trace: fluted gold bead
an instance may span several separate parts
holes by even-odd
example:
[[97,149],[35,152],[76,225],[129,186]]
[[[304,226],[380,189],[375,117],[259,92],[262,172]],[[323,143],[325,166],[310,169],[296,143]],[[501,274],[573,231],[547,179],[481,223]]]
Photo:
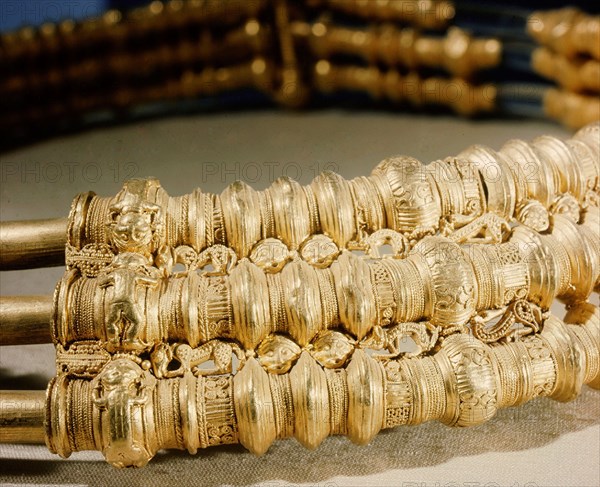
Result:
[[[592,151],[593,155],[593,160],[598,161],[600,156],[600,148],[598,145],[598,140],[600,137],[600,121],[596,121],[585,126],[577,131],[573,137],[574,140],[580,141],[586,144],[588,148]],[[598,168],[599,164],[596,161],[596,168]],[[596,174],[599,170],[596,169]],[[598,181],[595,182],[598,184]]]
[[514,213],[518,197],[524,196],[517,192],[517,186],[514,179],[511,174],[510,166],[502,155],[485,146],[478,145],[474,145],[459,154],[459,157],[473,162],[479,171],[484,182],[487,192],[487,205],[488,211],[494,212],[506,218],[511,218]]
[[578,167],[575,165],[574,158],[569,149],[564,142],[555,137],[549,136],[541,136],[533,140],[531,144],[537,151],[541,155],[545,165],[550,169],[553,176],[555,190],[560,194],[570,192],[574,194],[581,194],[580,182],[576,176]]
[[233,322],[235,330],[235,336],[246,349],[254,349],[273,327],[269,306],[269,297],[267,280],[264,273],[256,266],[246,261],[242,261],[233,270],[230,277],[231,298],[233,313]]
[[570,267],[570,275],[568,287],[564,291],[559,293],[558,296],[571,302],[584,301],[591,293],[598,278],[600,270],[600,257],[598,250],[597,231],[595,235],[583,226],[579,227],[569,219],[560,215],[554,215],[554,221],[552,235],[565,249],[569,259]]
[[457,169],[445,161],[434,161],[423,168],[432,176],[431,179],[436,183],[436,189],[439,195],[441,214],[459,214],[463,213],[464,207],[464,194]]
[[304,346],[323,328],[324,322],[322,312],[321,295],[319,289],[319,281],[317,275],[317,270],[306,262],[298,260],[285,266],[281,274],[281,282],[283,291],[284,309],[287,314],[288,332],[300,346]]
[[566,142],[573,154],[575,163],[579,168],[578,176],[582,179],[581,188],[582,193],[574,194],[580,201],[585,200],[586,196],[591,192],[598,192],[598,182],[600,179],[600,166],[594,158],[593,151],[590,146],[579,140],[575,139],[571,139]]
[[254,358],[250,358],[242,370],[235,375],[233,383],[235,414],[238,422],[240,443],[249,450],[257,455],[261,455],[265,453],[277,436],[273,406],[273,401],[270,388],[268,375]]
[[[230,185],[221,193],[220,197],[223,213],[227,240],[237,253],[239,257],[247,256],[251,249],[261,238],[260,204],[258,194],[255,190],[241,181],[237,181]],[[244,219],[239,217],[244,214]]]
[[300,245],[310,234],[310,225],[308,203],[306,196],[301,185],[295,181],[289,178],[278,178],[266,192],[268,198],[272,201],[273,213],[275,220],[275,228],[276,236],[284,242],[290,249],[297,249]]
[[326,375],[324,371],[307,352],[303,352],[299,360],[290,372],[290,377],[293,400],[293,407],[295,422],[294,435],[302,445],[310,449],[316,448],[330,433],[330,409]]
[[382,176],[375,181],[379,185],[386,184],[388,188],[380,188],[382,195],[391,194],[391,198],[384,198],[384,203],[386,210],[388,227],[401,232],[411,232],[417,227],[425,229],[436,227],[441,216],[441,206],[437,189],[424,167],[418,160],[407,157],[398,157],[384,160],[371,172],[375,176]]
[[534,231],[524,226],[519,226],[514,229],[511,242],[525,258],[527,265],[530,280],[529,299],[543,308],[549,308],[555,296],[565,291],[568,285],[570,274],[569,258],[564,249],[561,245],[556,245],[555,239],[544,239]]
[[354,354],[346,370],[348,386],[348,437],[354,443],[361,445],[368,444],[383,426],[385,414],[385,403],[381,392],[383,388],[383,374],[381,365],[359,348]]
[[354,205],[349,184],[350,183],[337,174],[330,171],[323,173],[312,181],[311,186],[316,198],[323,233],[331,237],[338,246],[344,247],[346,243],[353,239],[356,233],[354,217]]
[[351,333],[361,339],[367,334],[375,324],[377,313],[373,291],[371,284],[369,267],[367,263],[350,252],[343,252],[338,259],[331,267],[334,280],[340,319],[341,324]]
[[359,236],[361,232],[366,232],[370,233],[387,227],[387,221],[384,204],[382,196],[379,192],[373,178],[359,177],[351,181],[351,188],[355,205],[355,217],[357,224]]
[[600,167],[596,162],[599,155],[597,144],[598,125],[592,124],[564,143],[550,136],[532,142],[510,141],[498,152],[479,145],[462,152],[461,157],[437,161],[426,167],[409,157],[395,157],[382,162],[369,177],[346,181],[331,173],[319,177],[305,188],[285,179],[278,180],[269,190],[256,193],[242,183],[231,185],[222,196],[203,194],[198,190],[189,195],[169,198],[156,180],[128,182],[120,193],[112,198],[103,198],[90,194],[82,194],[74,200],[69,220],[68,239],[75,252],[82,252],[86,245],[109,246],[106,222],[111,218],[110,207],[132,196],[158,208],[154,221],[156,238],[155,247],[188,245],[198,253],[215,244],[225,244],[235,249],[241,257],[248,256],[258,241],[279,236],[292,251],[307,241],[308,235],[324,231],[342,248],[382,228],[391,228],[418,238],[427,233],[438,230],[441,215],[447,218],[474,219],[488,209],[511,220],[528,204],[538,202],[547,209],[552,209],[564,192],[571,193],[582,206],[597,198]]
[[520,140],[510,140],[498,151],[519,166],[518,177],[525,183],[527,190],[525,197],[541,202],[545,207],[549,207],[554,199],[557,191],[553,177],[549,167],[544,164],[536,148],[524,141]]
[[580,303],[569,310],[566,324],[554,316],[545,318],[541,331],[516,340],[486,344],[467,334],[453,334],[445,338],[435,354],[377,360],[360,347],[353,350],[349,363],[342,369],[322,368],[306,349],[288,373],[267,372],[254,357],[249,357],[235,375],[196,377],[189,371],[174,379],[155,379],[143,363],[139,365],[132,355],[122,354],[110,361],[102,371],[91,380],[62,373],[48,386],[47,441],[50,450],[67,457],[72,451],[98,449],[114,466],[142,466],[161,448],[186,449],[191,452],[214,445],[239,442],[257,454],[264,453],[276,438],[294,436],[308,448],[316,447],[329,433],[343,433],[356,443],[365,444],[382,428],[434,420],[457,426],[476,425],[492,417],[498,408],[517,405],[539,396],[547,396],[560,401],[571,400],[578,394],[583,383],[597,387],[600,370],[598,308],[588,303]]
[[[580,224],[585,239],[587,243],[592,249],[592,256],[597,261],[600,255],[600,207],[588,206],[581,219]],[[594,285],[596,293],[600,291],[600,276],[598,276]]]

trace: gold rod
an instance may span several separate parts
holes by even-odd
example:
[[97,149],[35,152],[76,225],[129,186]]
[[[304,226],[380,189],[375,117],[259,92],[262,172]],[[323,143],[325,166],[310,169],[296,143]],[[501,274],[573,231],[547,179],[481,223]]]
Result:
[[66,217],[57,219],[0,222],[0,270],[12,270],[44,267],[63,266],[65,261],[65,250],[68,221]]
[[52,343],[50,325],[53,303],[52,296],[0,296],[0,346],[48,343]]
[[36,391],[23,391],[5,390],[0,392],[0,443],[41,444],[45,444],[45,430],[44,425],[46,400],[45,399],[46,394],[44,390]]

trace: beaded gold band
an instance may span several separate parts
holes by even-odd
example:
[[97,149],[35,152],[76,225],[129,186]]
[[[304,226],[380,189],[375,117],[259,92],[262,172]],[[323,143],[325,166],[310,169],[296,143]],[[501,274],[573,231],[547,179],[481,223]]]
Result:
[[410,237],[435,233],[442,227],[460,227],[467,233],[468,225],[488,211],[509,220],[514,218],[537,231],[548,229],[548,211],[566,213],[579,221],[577,207],[597,198],[600,182],[600,170],[597,163],[599,126],[594,124],[580,130],[572,139],[565,142],[553,137],[541,137],[530,143],[519,140],[510,141],[498,152],[486,147],[474,146],[457,156],[425,166],[415,159],[407,157],[390,158],[380,163],[368,178],[363,177],[348,181],[331,172],[320,175],[306,188],[286,177],[279,178],[266,191],[258,192],[241,182],[232,183],[220,195],[206,194],[197,189],[192,195],[173,198],[154,180],[128,183],[115,198],[103,198],[87,192],[74,200],[70,217],[68,259],[77,260],[81,252],[109,251],[110,229],[111,208],[138,201],[157,208],[146,210],[153,218],[155,246],[188,246],[198,254],[214,243],[222,243],[233,249],[239,258],[248,257],[258,241],[279,238],[291,251],[301,251],[309,236],[319,232],[327,234],[339,248],[345,248],[369,234],[384,228],[392,229]]
[[[87,275],[83,264],[68,272],[57,287],[53,332],[55,340],[65,345],[79,340],[104,340],[114,338],[120,327],[110,324],[127,318],[142,344],[181,339],[194,347],[210,340],[224,337],[234,339],[247,348],[255,348],[273,330],[289,333],[302,347],[321,330],[340,327],[360,340],[385,319],[397,323],[426,319],[442,327],[465,325],[475,312],[504,307],[516,299],[525,299],[547,308],[556,296],[572,305],[588,297],[600,275],[598,244],[600,237],[598,207],[590,207],[579,225],[561,215],[553,216],[553,232],[541,235],[525,226],[516,227],[504,243],[490,244],[473,243],[458,245],[452,237],[426,237],[414,246],[405,259],[376,258],[368,254],[361,257],[338,247],[329,239],[327,248],[340,255],[326,268],[315,267],[299,256],[289,261],[290,250],[279,240],[263,242],[253,258],[242,260],[230,269],[196,272],[193,266],[168,278],[146,278],[155,269],[139,262],[134,266],[108,264],[96,273]],[[402,240],[402,234],[388,230],[386,236]],[[130,289],[131,295],[121,296],[120,287]],[[110,311],[116,307],[120,313]]]

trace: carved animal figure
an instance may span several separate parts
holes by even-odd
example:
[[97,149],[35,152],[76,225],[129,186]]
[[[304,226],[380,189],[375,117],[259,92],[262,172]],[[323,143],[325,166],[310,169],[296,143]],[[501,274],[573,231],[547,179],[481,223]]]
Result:
[[365,243],[368,255],[374,258],[378,258],[383,257],[380,252],[380,248],[385,245],[390,245],[394,253],[390,256],[395,258],[405,257],[409,249],[409,245],[405,237],[399,233],[388,229],[382,229],[374,232],[365,239]]
[[344,366],[354,351],[355,347],[355,342],[350,338],[344,334],[337,331],[326,330],[319,333],[312,342],[309,348],[309,352],[320,365],[326,368],[334,369]]
[[232,269],[235,265],[237,261],[237,256],[231,248],[219,244],[215,244],[207,248],[200,253],[197,260],[196,265],[197,268],[202,268],[210,264],[213,268],[213,270],[205,271],[204,276],[221,276],[229,274]]
[[[415,357],[420,355],[433,349],[438,341],[440,333],[440,327],[426,321],[422,322],[409,322],[401,323],[385,328],[377,325],[363,342],[364,348],[371,348],[377,350],[387,350],[390,354],[382,354],[375,356],[381,359],[396,358],[403,354],[408,357]],[[401,352],[402,343],[408,337],[412,338],[417,346],[417,350],[410,352]]]
[[137,292],[139,287],[155,287],[159,282],[156,269],[145,264],[146,259],[142,255],[126,252],[115,257],[113,263],[101,273],[98,279],[100,287],[105,288],[112,287],[113,291],[110,299],[108,312],[105,321],[105,327],[107,338],[106,348],[110,351],[115,351],[121,348],[125,350],[137,350],[146,348],[148,345],[139,338],[140,332],[145,320],[143,311],[138,301]]
[[262,341],[257,350],[258,360],[259,362],[267,372],[275,374],[282,374],[287,372],[301,355],[302,349],[292,340],[282,335],[275,334],[271,334]]
[[113,465],[120,468],[132,466],[143,467],[154,455],[146,449],[139,431],[135,426],[133,408],[142,406],[148,401],[149,395],[144,382],[144,372],[137,364],[128,359],[118,359],[109,363],[95,379],[93,391],[93,402],[108,418],[102,422],[104,428],[103,435],[104,443],[103,452],[107,460]]
[[[233,343],[217,340],[212,340],[194,349],[189,344],[175,344],[171,345],[164,343],[157,344],[151,354],[151,361],[154,374],[157,378],[169,378],[181,376],[190,371],[196,376],[201,375],[223,374],[232,373],[232,354],[235,353],[237,357],[242,363],[245,359],[245,353],[240,347]],[[210,360],[216,365],[212,368],[202,368],[198,366]],[[179,363],[179,368],[169,371],[169,366],[174,359]]]

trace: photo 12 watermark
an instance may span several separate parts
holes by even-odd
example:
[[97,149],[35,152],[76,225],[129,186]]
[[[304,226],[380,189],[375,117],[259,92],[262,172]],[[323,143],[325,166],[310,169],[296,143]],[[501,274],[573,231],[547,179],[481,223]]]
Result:
[[61,183],[59,184],[82,182],[93,184],[106,180],[118,183],[137,176],[139,172],[139,165],[133,162],[122,162],[116,161],[104,163],[88,162],[41,162],[37,161],[19,162],[2,161],[0,165],[0,183],[5,184],[20,184]]
[[296,181],[302,181],[310,180],[327,171],[339,172],[339,165],[334,162],[320,162],[300,163],[292,161],[249,161],[245,162],[237,161],[205,161],[200,164],[200,178],[202,183],[215,182],[226,184],[239,180],[252,184],[271,183],[281,177],[290,178]]
[[25,26],[36,26],[48,23],[56,23],[68,19],[81,19],[100,16],[107,7],[109,2],[106,0],[2,0],[0,3],[0,28],[4,31],[13,30]]

